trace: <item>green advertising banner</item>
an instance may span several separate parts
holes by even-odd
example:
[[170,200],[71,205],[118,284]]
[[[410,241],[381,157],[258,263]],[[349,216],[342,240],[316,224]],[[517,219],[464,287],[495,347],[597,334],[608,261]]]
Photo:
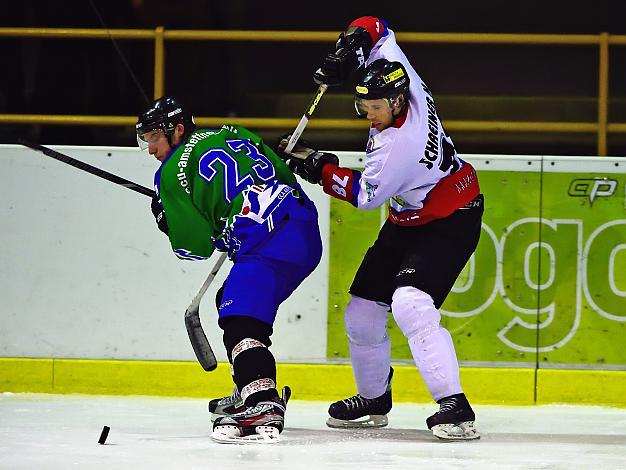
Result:
[[[442,308],[442,323],[452,334],[459,360],[470,364],[553,367],[626,368],[626,159],[591,157],[474,157],[467,158],[477,169],[481,188],[486,200],[481,238],[476,252],[466,266]],[[373,243],[384,217],[380,211],[359,211],[341,201],[333,200],[331,206],[331,227],[328,349],[328,358],[348,358],[349,354],[343,319],[343,310],[349,298],[347,290],[367,248]],[[389,325],[393,360],[412,359],[406,341],[390,314]]]

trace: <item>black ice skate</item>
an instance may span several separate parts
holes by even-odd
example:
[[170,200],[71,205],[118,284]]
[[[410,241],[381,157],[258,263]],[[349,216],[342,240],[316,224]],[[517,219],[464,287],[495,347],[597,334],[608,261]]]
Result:
[[440,410],[426,420],[427,426],[433,433],[437,437],[444,440],[470,440],[480,438],[480,435],[474,427],[475,415],[465,395],[461,393],[444,398],[438,401],[440,405]]
[[213,432],[211,437],[214,441],[222,443],[244,443],[248,442],[265,443],[279,442],[279,434],[283,431],[286,406],[291,394],[290,387],[284,387],[282,391],[282,397],[260,402],[255,405],[247,407],[244,405],[242,411],[232,414],[218,416],[213,423]]
[[326,423],[328,427],[337,428],[385,427],[388,423],[387,415],[392,407],[392,402],[391,383],[393,375],[393,368],[391,368],[389,374],[387,388],[384,394],[376,398],[370,399],[363,397],[359,394],[349,398],[331,404],[329,408],[329,417]]
[[211,414],[211,422],[214,422],[218,417],[232,415],[243,411],[245,407],[237,386],[235,386],[231,395],[224,397],[210,400],[208,407],[209,411]]

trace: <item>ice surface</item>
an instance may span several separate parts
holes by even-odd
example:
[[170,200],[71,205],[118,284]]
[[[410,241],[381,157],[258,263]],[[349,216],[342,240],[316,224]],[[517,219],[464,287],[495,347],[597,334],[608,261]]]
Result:
[[[0,469],[7,469],[202,469],[388,469],[434,470],[445,469],[531,469],[535,470],[568,469],[626,469],[626,409],[572,406],[534,406],[524,407],[476,406],[477,426],[483,437],[473,442],[442,442],[433,437],[425,427],[425,418],[437,409],[432,405],[396,404],[389,417],[389,427],[377,430],[333,430],[325,426],[327,403],[290,401],[282,441],[277,444],[220,445],[209,440],[210,423],[205,400],[144,397],[113,397],[73,395],[15,394],[0,394]],[[111,428],[106,445],[96,443],[105,424]]]

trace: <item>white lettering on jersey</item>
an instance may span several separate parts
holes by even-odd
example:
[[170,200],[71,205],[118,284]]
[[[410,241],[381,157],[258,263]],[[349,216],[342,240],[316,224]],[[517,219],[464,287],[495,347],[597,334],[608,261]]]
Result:
[[346,197],[347,194],[345,189],[347,185],[349,179],[348,175],[344,176],[344,178],[339,178],[339,176],[333,173],[332,177],[333,181],[334,181],[339,184],[337,184],[332,186],[332,190],[336,193],[341,196]]

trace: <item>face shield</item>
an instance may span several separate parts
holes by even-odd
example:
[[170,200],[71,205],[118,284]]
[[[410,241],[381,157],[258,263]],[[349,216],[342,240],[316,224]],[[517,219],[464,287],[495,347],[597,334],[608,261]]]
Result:
[[363,102],[367,100],[365,100],[359,96],[355,96],[354,101],[354,105],[357,116],[362,119],[366,118],[367,114],[367,107],[365,103]]
[[137,129],[137,133],[136,135],[139,148],[143,151],[148,149],[149,145],[157,143],[164,134],[163,129],[158,128],[156,129],[151,129],[147,130]]
[[359,118],[366,118],[369,112],[376,114],[378,114],[382,111],[390,107],[390,100],[386,98],[372,99],[365,99],[355,94],[354,104],[356,113]]

